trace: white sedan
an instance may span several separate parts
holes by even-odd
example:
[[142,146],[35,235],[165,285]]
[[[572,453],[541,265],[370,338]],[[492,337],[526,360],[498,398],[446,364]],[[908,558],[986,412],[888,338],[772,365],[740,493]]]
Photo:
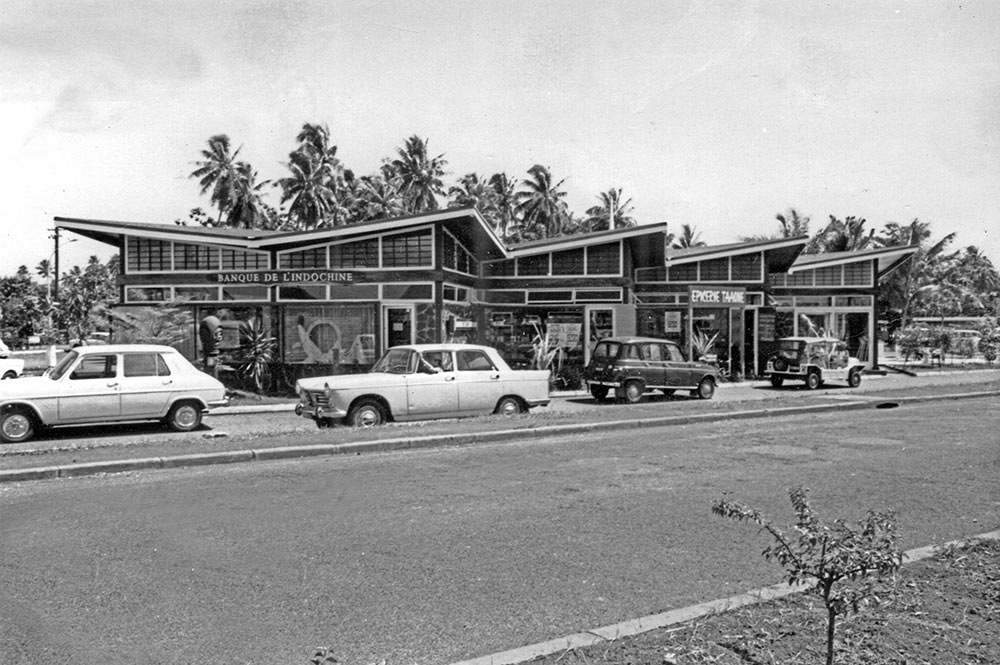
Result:
[[296,406],[297,415],[312,419],[322,428],[340,421],[360,427],[371,427],[392,420],[402,421],[496,413],[509,416],[549,403],[549,370],[512,370],[492,347],[467,344],[419,344],[389,348],[368,374],[351,374],[299,379],[296,386],[300,401]]
[[213,377],[197,369],[175,349],[167,346],[122,344],[78,347],[68,352],[57,365],[39,377],[24,377],[0,384],[0,439],[8,444],[29,440],[40,427],[161,419],[178,432],[198,428],[205,410],[226,404],[225,387]]

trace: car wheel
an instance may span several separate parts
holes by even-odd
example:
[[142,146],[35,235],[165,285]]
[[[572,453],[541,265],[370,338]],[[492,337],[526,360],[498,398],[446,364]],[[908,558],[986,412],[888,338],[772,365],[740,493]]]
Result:
[[821,384],[821,378],[819,372],[815,371],[810,371],[807,375],[805,381],[806,387],[810,390],[814,390],[818,388]]
[[520,400],[515,397],[508,396],[500,399],[497,405],[494,413],[508,417],[522,413],[524,409]]
[[631,380],[625,382],[622,386],[617,389],[617,396],[620,401],[632,404],[640,402],[644,393],[644,387],[641,381]]
[[361,400],[352,407],[347,417],[347,421],[350,425],[361,428],[370,428],[382,425],[386,420],[386,416],[380,404],[374,400],[368,399],[366,400]]
[[590,392],[592,396],[596,401],[601,402],[606,401],[609,390],[607,386],[595,385],[590,386]]
[[789,364],[788,360],[783,357],[779,357],[775,358],[773,362],[774,368],[778,371],[784,371],[788,368]]
[[699,384],[698,387],[695,391],[692,391],[692,395],[701,399],[710,399],[714,396],[715,390],[715,382],[710,378],[705,377]]
[[772,387],[777,388],[781,388],[784,382],[784,378],[779,376],[773,376],[769,380]]
[[848,383],[849,387],[854,388],[858,387],[861,383],[862,378],[861,375],[861,371],[858,369],[854,369],[849,372],[848,377]]
[[17,379],[17,374],[13,370],[9,370],[3,374],[2,379],[3,380]]
[[35,419],[33,414],[25,408],[15,407],[5,411],[0,418],[0,440],[7,443],[19,443],[29,440],[35,433]]
[[176,431],[183,432],[191,431],[195,429],[201,424],[202,416],[202,410],[201,405],[196,402],[190,401],[185,401],[175,404],[170,410],[166,420],[170,428]]

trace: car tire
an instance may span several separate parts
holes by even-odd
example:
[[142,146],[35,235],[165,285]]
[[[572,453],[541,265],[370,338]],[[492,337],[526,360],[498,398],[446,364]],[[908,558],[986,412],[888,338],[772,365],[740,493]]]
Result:
[[696,390],[692,391],[692,396],[701,399],[711,399],[715,393],[715,383],[711,378],[707,378],[702,379]]
[[172,429],[179,432],[186,432],[191,431],[200,426],[202,418],[202,408],[199,403],[192,401],[182,401],[173,405],[168,413],[166,420],[167,425]]
[[347,424],[360,428],[370,428],[382,425],[386,422],[386,415],[381,405],[376,401],[372,399],[364,399],[353,405],[350,410],[347,417]]
[[862,378],[861,375],[861,371],[858,369],[854,369],[849,372],[848,377],[848,384],[850,388],[857,388],[861,383]]
[[495,409],[494,413],[505,417],[509,417],[523,413],[525,409],[520,399],[510,396],[506,396],[500,399]]
[[774,359],[773,364],[774,368],[778,371],[784,371],[789,368],[789,363],[787,359],[780,356]]
[[635,404],[641,401],[644,393],[644,387],[641,381],[635,380],[630,380],[623,383],[616,391],[617,396],[620,401],[630,404]]
[[809,371],[805,379],[805,384],[807,389],[812,390],[818,389],[822,382],[821,376],[818,371],[812,370],[814,371]]
[[784,382],[784,378],[779,376],[773,376],[769,378],[770,383],[773,388],[781,388]]
[[34,435],[36,427],[36,421],[33,413],[28,409],[21,407],[15,407],[4,410],[0,418],[0,440],[6,443],[19,443],[29,440]]
[[590,392],[593,398],[598,402],[602,402],[606,401],[609,391],[608,386],[596,385],[590,385]]
[[17,377],[17,373],[12,370],[7,370],[9,371],[5,372],[1,378],[4,380],[16,379]]

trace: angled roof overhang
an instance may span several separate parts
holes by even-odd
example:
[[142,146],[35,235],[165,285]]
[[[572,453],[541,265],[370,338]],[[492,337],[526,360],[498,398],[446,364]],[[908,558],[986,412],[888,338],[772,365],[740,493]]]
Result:
[[785,272],[795,261],[808,241],[808,236],[799,236],[791,238],[786,238],[711,246],[702,246],[667,250],[665,260],[667,266],[715,259],[758,252],[763,252],[768,270],[772,272]]
[[889,247],[866,250],[812,254],[804,254],[798,257],[794,264],[788,271],[789,273],[873,260],[877,261],[877,274],[880,278],[891,272],[904,263],[915,253],[919,250],[918,244],[898,247]]
[[[612,230],[550,238],[524,243],[511,247],[508,252],[508,259],[551,252],[569,250],[606,242],[621,240],[629,242],[637,263],[648,264],[653,261],[658,265],[662,263],[664,252],[667,223],[659,223]],[[658,240],[650,242],[650,236],[659,236]]]
[[296,246],[348,239],[359,236],[388,231],[402,231],[408,228],[439,222],[481,260],[504,258],[507,250],[490,226],[475,208],[460,208],[433,212],[409,217],[378,220],[342,226],[304,231],[278,231],[258,229],[239,229],[219,227],[186,226],[55,217],[56,227],[71,231],[100,242],[117,246],[122,236],[141,236],[154,239],[196,243],[210,243],[247,249],[266,250],[291,248]]

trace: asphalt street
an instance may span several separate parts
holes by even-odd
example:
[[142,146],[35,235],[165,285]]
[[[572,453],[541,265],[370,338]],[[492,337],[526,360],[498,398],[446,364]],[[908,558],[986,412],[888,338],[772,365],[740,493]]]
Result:
[[814,414],[805,419],[771,418],[551,437],[430,450],[131,473],[0,485],[0,593],[1,639],[11,664],[50,662],[60,653],[80,663],[305,663],[315,646],[329,646],[347,663],[448,663],[774,583],[781,575],[757,555],[765,544],[752,529],[711,517],[710,502],[725,492],[780,519],[791,515],[784,491],[793,484],[806,484],[821,516],[857,519],[869,508],[897,510],[904,549],[996,529],[1000,504],[996,396],[876,410]]

